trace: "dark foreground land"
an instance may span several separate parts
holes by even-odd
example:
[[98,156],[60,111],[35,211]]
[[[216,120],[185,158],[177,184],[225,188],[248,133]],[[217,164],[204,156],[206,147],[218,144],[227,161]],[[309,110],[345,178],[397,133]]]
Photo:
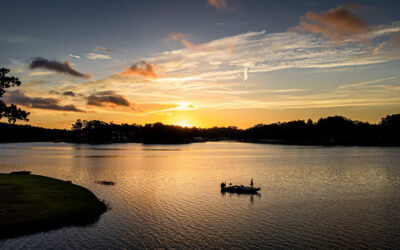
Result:
[[96,197],[93,193],[86,189],[68,182],[42,176],[18,172],[20,173],[0,174],[0,239],[4,239],[39,232],[50,230],[65,226],[76,225],[87,225],[96,222],[101,214],[105,212],[107,208],[105,204]]
[[334,116],[322,118],[315,122],[311,120],[301,120],[269,124],[260,124],[247,129],[239,129],[233,126],[225,127],[201,128],[192,127],[188,128],[158,123],[142,125],[132,124],[115,124],[96,120],[88,121],[77,120],[70,130],[48,129],[26,125],[19,125],[0,123],[0,129],[1,133],[0,142],[57,142],[88,143],[106,143],[129,142],[156,144],[168,144],[226,140],[233,140],[245,142],[307,145],[315,145],[374,146],[400,146],[400,113],[383,117],[379,124],[371,124],[367,122],[356,121],[340,116]]

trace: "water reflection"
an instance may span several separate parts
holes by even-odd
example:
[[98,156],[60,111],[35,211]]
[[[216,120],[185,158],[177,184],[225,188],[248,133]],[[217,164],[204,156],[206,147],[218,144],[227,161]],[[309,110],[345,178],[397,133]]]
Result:
[[[131,158],[135,156],[125,155],[91,155],[76,155],[71,157],[78,158]],[[163,158],[168,156],[159,155],[155,156],[156,155],[148,155],[144,156],[139,156],[139,157],[156,158]]]
[[[394,248],[400,244],[400,167],[397,162],[400,157],[400,148],[311,147],[230,143],[222,142],[181,145],[152,145],[130,144],[84,145],[41,143],[21,143],[0,145],[0,172],[29,170],[34,173],[70,181],[90,189],[101,199],[106,200],[113,209],[102,216],[97,225],[81,228],[65,228],[52,232],[0,242],[0,248],[201,248],[236,248],[244,246],[250,248],[364,248]],[[258,195],[220,193],[220,180],[228,180],[234,183],[248,183],[253,176],[262,189]],[[94,182],[103,180],[117,183],[117,185],[99,185]]]
[[254,197],[258,198],[259,199],[261,198],[261,194],[257,193],[253,194],[239,193],[235,194],[233,193],[229,193],[221,191],[221,196],[224,197],[227,195],[230,197],[228,198],[232,198],[232,196],[240,196],[249,197],[250,202],[253,203],[254,201]]

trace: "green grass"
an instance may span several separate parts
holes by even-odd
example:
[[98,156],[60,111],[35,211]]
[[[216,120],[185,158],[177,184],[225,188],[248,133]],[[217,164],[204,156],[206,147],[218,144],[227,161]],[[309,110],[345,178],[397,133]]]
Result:
[[104,203],[98,200],[94,194],[85,188],[75,185],[71,183],[47,177],[35,175],[14,173],[16,174],[0,174],[0,239],[18,236],[31,233],[49,230],[68,225],[84,225],[92,223],[96,221],[102,213],[106,211],[106,207]]

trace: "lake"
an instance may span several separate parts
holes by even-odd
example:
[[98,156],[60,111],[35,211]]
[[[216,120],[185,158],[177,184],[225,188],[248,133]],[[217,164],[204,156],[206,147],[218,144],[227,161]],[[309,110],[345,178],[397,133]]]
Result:
[[[274,145],[231,142],[208,142],[182,145],[145,145],[132,143],[126,144],[90,145],[59,143],[18,143],[0,144],[0,172],[30,170],[34,174],[44,175],[72,182],[90,189],[101,199],[106,201],[111,207],[95,224],[84,227],[68,227],[48,232],[0,241],[0,248],[105,248],[153,248],[158,247],[177,248],[397,248],[400,244],[400,148],[380,147],[330,147]],[[249,185],[251,178],[254,178],[254,185],[262,188],[259,195],[221,194],[220,182]],[[95,181],[115,181],[115,186],[98,185]]]

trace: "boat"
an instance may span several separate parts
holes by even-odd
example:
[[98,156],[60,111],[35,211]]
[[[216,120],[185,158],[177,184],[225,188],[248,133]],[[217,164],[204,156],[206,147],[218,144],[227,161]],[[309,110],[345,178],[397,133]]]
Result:
[[235,193],[242,194],[257,194],[257,192],[262,188],[258,187],[254,187],[251,185],[252,186],[235,185],[229,184],[229,186],[226,185],[226,182],[222,182],[221,185],[221,192]]

